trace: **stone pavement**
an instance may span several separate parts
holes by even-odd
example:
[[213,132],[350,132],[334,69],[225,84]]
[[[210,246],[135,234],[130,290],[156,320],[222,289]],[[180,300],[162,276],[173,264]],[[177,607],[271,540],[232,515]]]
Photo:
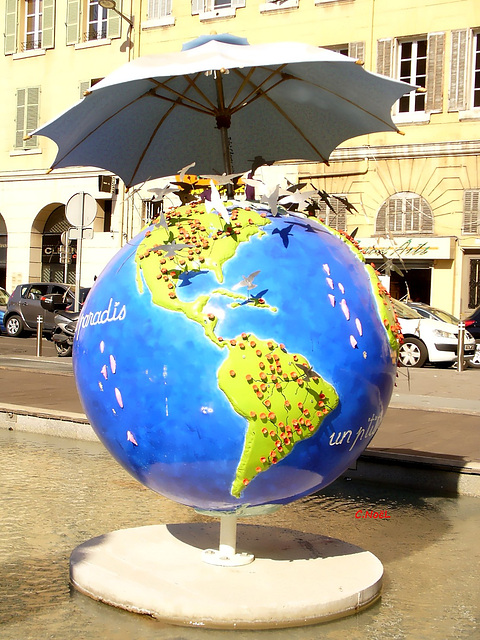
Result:
[[[396,464],[406,466],[412,471],[416,467],[452,470],[478,479],[478,495],[480,495],[480,370],[471,368],[461,372],[454,369],[442,369],[428,366],[421,369],[399,369],[396,385],[389,408],[379,430],[362,458],[372,463],[388,463],[393,478]],[[82,408],[75,386],[71,358],[57,358],[52,344],[44,340],[41,358],[35,355],[36,342],[33,338],[14,339],[0,336],[0,428],[31,430],[79,438],[95,439]]]

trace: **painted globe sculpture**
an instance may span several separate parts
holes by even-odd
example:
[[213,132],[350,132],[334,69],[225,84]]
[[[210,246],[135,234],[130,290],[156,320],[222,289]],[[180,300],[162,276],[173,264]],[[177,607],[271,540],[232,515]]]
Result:
[[79,319],[74,346],[74,373],[85,412],[99,438],[118,462],[145,486],[175,501],[207,512],[241,513],[290,502],[330,484],[358,458],[377,431],[392,394],[396,374],[397,324],[388,298],[374,271],[352,241],[314,219],[292,214],[275,215],[253,203],[230,207],[219,213],[199,202],[168,210],[119,251],[94,284]]

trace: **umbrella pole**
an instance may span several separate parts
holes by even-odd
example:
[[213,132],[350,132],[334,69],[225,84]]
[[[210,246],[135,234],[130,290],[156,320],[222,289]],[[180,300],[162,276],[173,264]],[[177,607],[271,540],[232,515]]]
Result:
[[[230,150],[230,141],[228,132],[231,122],[231,116],[225,106],[222,76],[223,71],[221,70],[215,72],[215,79],[218,111],[216,116],[217,128],[220,130],[225,173],[229,175],[233,173],[232,160]],[[233,185],[229,184],[227,186],[227,195],[229,198],[233,198]]]

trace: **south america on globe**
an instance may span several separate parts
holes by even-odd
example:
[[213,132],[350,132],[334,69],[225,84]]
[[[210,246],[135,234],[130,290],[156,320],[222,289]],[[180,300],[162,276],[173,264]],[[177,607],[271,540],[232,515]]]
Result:
[[387,293],[354,241],[316,220],[300,214],[275,215],[258,203],[230,203],[221,213],[199,201],[170,209],[156,219],[118,252],[95,282],[79,319],[74,345],[74,370],[79,394],[87,416],[97,434],[116,460],[144,485],[176,501],[211,513],[242,513],[287,503],[327,486],[352,465],[375,435],[389,402],[395,381],[399,328]]

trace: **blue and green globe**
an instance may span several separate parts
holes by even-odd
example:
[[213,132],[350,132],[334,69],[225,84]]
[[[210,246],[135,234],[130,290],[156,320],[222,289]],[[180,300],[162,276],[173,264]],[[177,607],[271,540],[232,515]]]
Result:
[[204,511],[245,513],[254,507],[285,504],[327,486],[352,465],[372,439],[387,408],[395,382],[398,327],[388,297],[374,271],[351,240],[317,221],[298,214],[275,215],[255,204],[232,205],[227,216],[196,202],[167,211],[118,252],[96,281],[83,308],[74,343],[74,370],[81,401],[95,432],[116,460],[143,484],[168,498]]

